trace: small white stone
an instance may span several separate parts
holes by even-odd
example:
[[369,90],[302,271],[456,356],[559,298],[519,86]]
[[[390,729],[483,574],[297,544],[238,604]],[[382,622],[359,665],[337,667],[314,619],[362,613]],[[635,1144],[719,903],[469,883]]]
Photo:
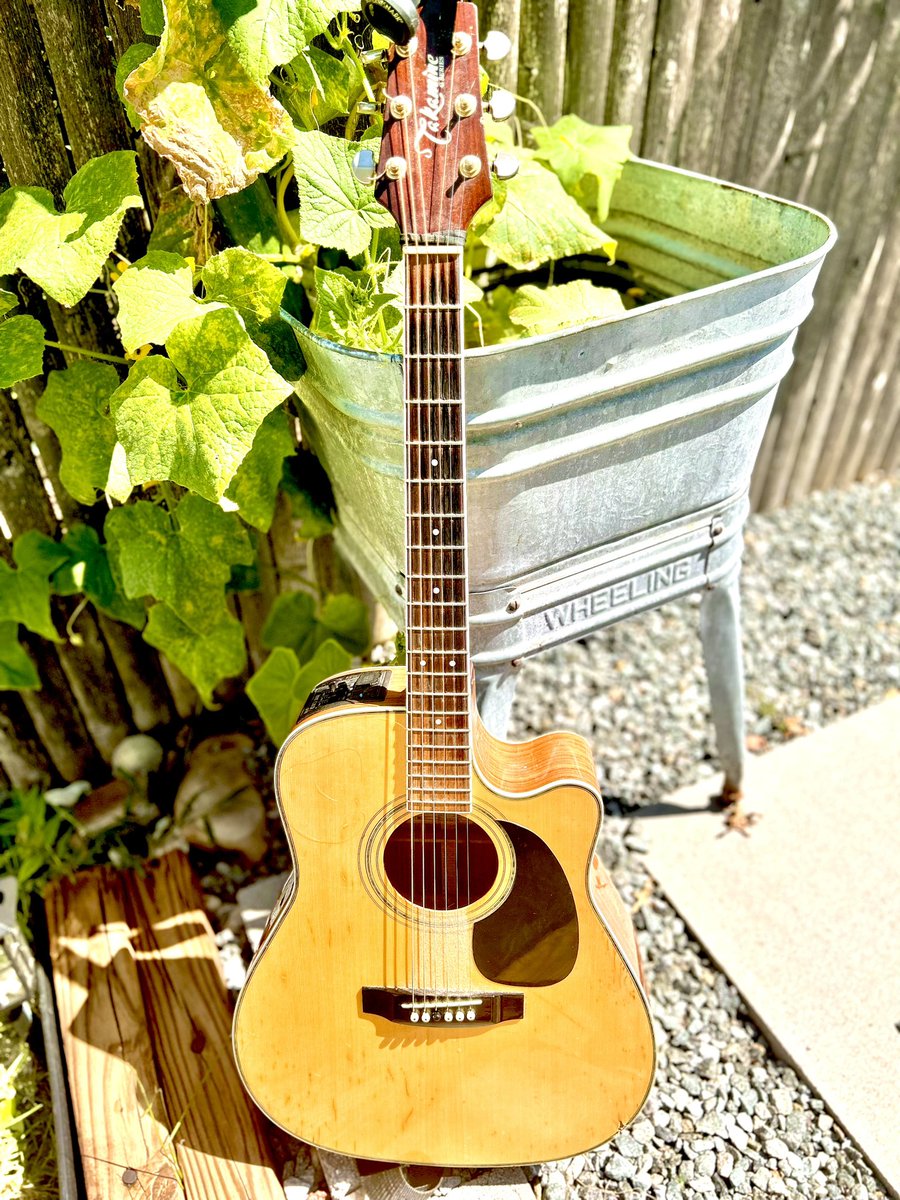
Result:
[[776,1111],[780,1114],[785,1116],[789,1114],[793,1111],[793,1100],[791,1092],[786,1089],[775,1089],[771,1094],[770,1099]]
[[789,1149],[785,1142],[778,1137],[768,1138],[765,1144],[766,1151],[772,1158],[779,1159],[785,1158],[789,1154]]

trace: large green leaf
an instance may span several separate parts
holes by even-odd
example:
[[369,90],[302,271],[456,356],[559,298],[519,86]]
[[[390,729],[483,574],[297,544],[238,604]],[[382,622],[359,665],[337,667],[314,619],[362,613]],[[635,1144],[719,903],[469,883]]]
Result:
[[156,250],[149,253],[129,267],[113,285],[119,304],[118,321],[124,346],[130,353],[147,344],[164,344],[174,329],[181,322],[202,314],[208,309],[193,294],[193,272],[190,264],[179,255]]
[[395,292],[378,290],[368,271],[356,271],[344,268],[332,272],[316,267],[315,271],[316,305],[310,327],[316,333],[350,347],[390,353],[399,352],[402,342],[402,302]]
[[135,68],[124,83],[124,96],[140,117],[142,136],[157,152],[174,163],[187,193],[195,200],[206,201],[244,189],[262,173],[274,166],[291,146],[292,127],[288,114],[242,63],[228,37],[228,31],[217,8],[207,0],[166,0],[166,24],[156,53]]
[[587,324],[598,320],[621,316],[625,310],[619,292],[612,288],[600,287],[580,278],[565,284],[541,288],[533,285],[524,285],[517,289],[508,311],[509,320],[529,335],[546,334],[565,327]]
[[271,525],[282,472],[283,460],[295,450],[294,436],[287,413],[281,407],[268,415],[258,430],[250,451],[243,461],[225,493],[225,498],[236,504],[241,517],[260,531],[266,532]]
[[611,256],[615,253],[615,241],[594,224],[581,206],[565,190],[557,177],[539,162],[524,157],[518,175],[509,181],[495,180],[493,199],[483,206],[471,224],[471,231],[503,261],[519,269],[571,255],[601,250]]
[[290,82],[282,84],[279,93],[297,125],[303,129],[312,130],[322,127],[336,116],[347,113],[350,105],[352,80],[356,77],[348,60],[336,57],[316,47],[308,47],[291,62],[286,74],[290,77]]
[[272,369],[264,353],[252,342],[233,309],[220,308],[178,325],[166,342],[169,359],[154,355],[135,364],[126,380],[110,399],[119,439],[125,449],[130,478],[135,484],[169,479],[213,501],[219,501],[249,451],[264,417],[287,397],[292,389]]
[[302,667],[292,649],[280,646],[273,650],[264,664],[248,681],[246,692],[259,712],[274,743],[281,744],[289,733],[312,689],[322,680],[349,668],[351,664],[350,655],[336,641],[328,639],[322,643],[311,660]]
[[219,619],[200,635],[181,620],[166,604],[158,603],[151,607],[143,636],[146,641],[160,651],[193,683],[205,705],[212,707],[212,691],[221,681],[241,674],[246,666],[246,651],[243,628],[240,623],[227,609],[223,609]]
[[213,0],[213,6],[218,12],[227,30],[229,42],[248,73],[259,82],[263,83],[274,67],[288,62],[305,49],[312,39],[323,32],[339,12],[358,9],[358,0]]
[[34,690],[40,688],[40,680],[33,662],[18,640],[16,621],[0,621],[0,690]]
[[303,239],[319,245],[341,249],[352,256],[362,253],[369,244],[373,228],[390,228],[394,223],[393,218],[375,198],[372,188],[360,183],[352,173],[351,162],[357,148],[354,143],[316,131],[296,133],[294,140],[294,168],[300,200],[300,234]]
[[[84,504],[93,504],[99,491],[108,490],[114,450],[117,442],[115,426],[107,411],[110,397],[120,382],[115,368],[110,365],[87,361],[78,361],[64,370],[51,372],[46,388],[37,405],[37,415],[49,425],[56,434],[62,448],[61,481],[74,498]],[[121,499],[120,489],[113,489]]]
[[29,630],[51,640],[59,641],[50,613],[50,586],[46,574],[30,565],[14,569],[0,559],[0,622],[12,622],[24,625]]
[[115,77],[116,90],[123,104],[128,122],[136,129],[140,129],[141,121],[137,114],[124,95],[124,83],[133,70],[142,63],[154,53],[155,47],[147,43],[139,42],[128,47],[117,62]]
[[44,330],[39,321],[28,315],[17,315],[0,321],[0,387],[7,388],[20,381],[43,373]]
[[239,313],[252,340],[266,352],[275,370],[286,379],[296,379],[303,373],[304,363],[296,338],[282,316],[282,302],[287,281],[285,275],[272,264],[242,247],[232,247],[211,258],[204,267],[202,277],[208,301],[228,304]]
[[536,126],[530,131],[538,147],[535,156],[548,164],[568,191],[601,222],[607,218],[613,188],[630,156],[629,143],[632,131],[631,126],[595,126],[569,113],[549,127]]
[[94,528],[75,523],[66,533],[57,548],[64,558],[55,569],[51,580],[54,591],[62,595],[72,595],[82,592],[102,611],[117,620],[125,622],[141,630],[146,622],[146,609],[143,601],[127,598],[120,588],[110,566],[107,546],[101,542]]
[[13,309],[18,306],[19,302],[18,296],[11,292],[0,288],[0,318]]
[[305,592],[294,592],[277,595],[261,632],[261,642],[267,649],[280,646],[292,649],[300,662],[307,662],[326,640],[334,639],[351,654],[361,654],[368,648],[370,637],[367,609],[361,601],[346,593],[327,596],[320,608],[316,609],[313,598]]
[[0,196],[0,276],[20,269],[52,297],[65,305],[72,305],[82,299],[99,274],[102,266],[115,244],[124,214],[130,208],[143,206],[136,179],[135,154],[131,151],[117,151],[87,161],[74,175],[64,190],[65,213],[57,213],[51,193],[43,188],[12,187]]
[[183,623],[201,634],[218,624],[225,609],[225,587],[234,564],[250,564],[255,556],[247,533],[236,516],[194,495],[186,495],[171,515],[157,505],[143,501],[113,509],[106,518],[105,532],[125,594],[132,599],[149,596],[166,603]]

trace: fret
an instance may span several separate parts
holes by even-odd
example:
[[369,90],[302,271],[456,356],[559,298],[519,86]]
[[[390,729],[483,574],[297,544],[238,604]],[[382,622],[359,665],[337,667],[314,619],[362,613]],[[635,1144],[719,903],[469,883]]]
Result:
[[406,445],[413,446],[428,446],[437,449],[454,446],[461,446],[465,444],[462,439],[447,439],[439,438],[422,440],[422,439],[409,438]]
[[[441,794],[446,793],[465,794],[470,792],[470,787],[448,787],[439,789]],[[416,788],[414,784],[410,782],[408,785],[408,789],[416,790],[421,792],[426,789]]]
[[444,304],[436,303],[422,303],[416,304],[412,303],[408,303],[404,306],[407,310],[416,311],[443,311],[462,312],[463,305]]
[[406,482],[416,485],[420,485],[424,484],[440,486],[454,484],[461,484],[466,481],[460,477],[443,477],[437,476],[435,477],[417,477],[409,478]]

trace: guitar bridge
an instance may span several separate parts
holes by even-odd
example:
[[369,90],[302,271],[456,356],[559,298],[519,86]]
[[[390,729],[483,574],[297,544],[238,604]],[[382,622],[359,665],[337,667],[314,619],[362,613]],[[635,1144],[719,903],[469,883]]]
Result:
[[437,994],[429,995],[404,990],[376,987],[362,987],[362,1010],[364,1014],[379,1016],[397,1024],[426,1026],[433,1025],[459,1027],[469,1025],[489,1025],[522,1019],[524,1012],[524,995],[520,993]]

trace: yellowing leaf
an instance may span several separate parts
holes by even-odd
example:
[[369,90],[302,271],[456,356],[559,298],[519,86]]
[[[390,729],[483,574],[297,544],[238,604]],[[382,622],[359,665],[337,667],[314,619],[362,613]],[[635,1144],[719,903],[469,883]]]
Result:
[[137,183],[134,152],[116,151],[87,161],[74,175],[64,190],[65,213],[57,213],[51,193],[43,188],[12,187],[0,196],[0,276],[20,269],[56,300],[66,305],[74,305],[86,294],[113,248],[126,209],[143,206]]
[[43,373],[44,330],[39,321],[28,315],[17,315],[0,322],[0,387],[7,388],[24,379],[28,379]]
[[267,532],[272,522],[282,470],[283,460],[296,449],[293,433],[285,409],[278,408],[268,415],[256,433],[251,450],[243,461],[225,493],[225,498],[235,503],[243,520],[263,532]]
[[351,163],[357,147],[354,143],[316,131],[296,133],[294,140],[294,168],[300,200],[300,235],[304,240],[323,246],[341,249],[351,256],[362,253],[369,245],[373,228],[387,228],[394,225],[393,218],[375,198],[372,188],[360,183],[352,174]]
[[134,263],[112,284],[119,301],[118,321],[124,346],[132,354],[145,344],[163,344],[179,323],[199,315],[209,309],[193,295],[193,273],[190,264],[179,255],[153,250],[143,258]]
[[395,292],[377,290],[368,272],[342,268],[336,271],[326,271],[317,267],[315,271],[316,305],[310,327],[313,332],[350,347],[390,353],[399,351],[402,343],[402,302]]
[[565,284],[541,288],[533,285],[522,285],[515,293],[508,311],[509,320],[526,331],[528,335],[546,334],[562,328],[581,325],[619,316],[625,311],[619,292],[612,288],[600,287],[583,278]]
[[256,433],[268,413],[285,399],[292,389],[271,367],[264,353],[252,342],[233,309],[221,307],[177,326],[166,342],[169,358],[154,355],[137,363],[109,401],[119,438],[125,449],[129,474],[134,484],[169,479],[218,503],[252,446]]
[[182,621],[164,602],[151,606],[143,636],[146,641],[164,654],[195,686],[204,704],[209,707],[213,706],[212,691],[224,679],[242,674],[246,663],[246,650],[242,624],[224,607],[219,618],[200,635]]
[[84,504],[94,504],[99,491],[107,490],[117,437],[114,423],[108,414],[108,401],[120,382],[114,366],[88,361],[76,361],[68,369],[50,372],[46,388],[37,405],[37,415],[53,429],[61,445],[62,461],[59,474],[62,483],[74,498]]
[[125,81],[123,94],[141,119],[142,136],[157,152],[174,163],[186,191],[195,200],[206,201],[244,189],[262,173],[274,166],[290,147],[293,127],[286,112],[244,65],[228,39],[228,32],[219,10],[208,0],[166,0],[166,22],[160,44],[152,56],[135,68]]
[[629,142],[632,131],[631,126],[595,126],[572,114],[567,114],[549,127],[536,127],[530,131],[538,147],[534,156],[546,162],[558,177],[566,190],[577,199],[601,222],[606,219],[614,185],[630,155]]
[[519,269],[571,255],[602,250],[611,257],[615,251],[615,241],[593,224],[586,212],[565,190],[557,177],[539,162],[525,158],[517,175],[512,180],[494,182],[494,198],[483,206],[470,226],[471,232],[496,253],[501,260]]

